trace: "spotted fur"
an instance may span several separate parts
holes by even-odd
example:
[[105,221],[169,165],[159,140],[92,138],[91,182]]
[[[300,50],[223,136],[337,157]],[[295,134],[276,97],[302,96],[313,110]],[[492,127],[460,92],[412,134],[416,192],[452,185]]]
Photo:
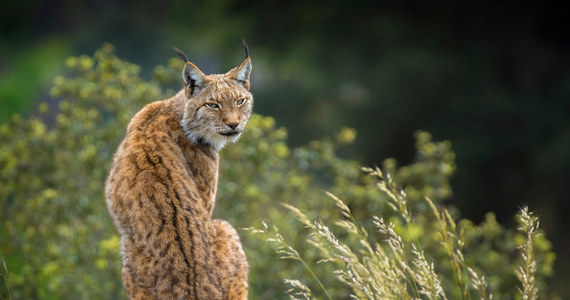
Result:
[[148,104],[132,118],[125,137],[114,156],[105,187],[107,207],[121,235],[121,247],[123,262],[122,280],[130,299],[248,299],[248,264],[237,233],[233,227],[225,221],[212,219],[217,187],[219,159],[218,151],[228,142],[234,142],[239,138],[251,114],[253,99],[249,89],[249,77],[251,70],[251,60],[247,56],[243,63],[225,74],[205,75],[190,62],[186,63],[183,73],[185,88],[169,99]]

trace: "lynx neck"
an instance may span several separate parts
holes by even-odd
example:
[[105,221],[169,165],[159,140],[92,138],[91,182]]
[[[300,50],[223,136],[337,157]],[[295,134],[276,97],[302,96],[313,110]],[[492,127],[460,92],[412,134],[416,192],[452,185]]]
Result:
[[181,110],[184,106],[184,94],[182,90],[177,95],[170,99],[164,101],[164,105],[166,109],[176,120],[176,126],[170,126],[171,136],[179,147],[185,159],[185,164],[190,176],[193,180],[201,199],[205,201],[206,210],[211,214],[214,208],[217,189],[219,162],[219,155],[218,150],[206,144],[196,144],[191,142],[183,131],[182,127],[180,123],[183,116]]

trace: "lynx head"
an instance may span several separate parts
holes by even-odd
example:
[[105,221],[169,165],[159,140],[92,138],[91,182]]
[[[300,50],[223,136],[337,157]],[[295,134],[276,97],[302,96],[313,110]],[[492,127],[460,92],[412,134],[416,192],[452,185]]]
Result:
[[253,97],[249,91],[252,66],[248,48],[244,41],[246,57],[240,65],[223,74],[206,75],[187,59],[183,52],[175,48],[175,50],[186,62],[182,75],[185,85],[185,93],[184,116],[181,124],[188,138],[195,144],[207,144],[219,150],[229,141],[234,142],[239,138],[251,114],[253,103]]

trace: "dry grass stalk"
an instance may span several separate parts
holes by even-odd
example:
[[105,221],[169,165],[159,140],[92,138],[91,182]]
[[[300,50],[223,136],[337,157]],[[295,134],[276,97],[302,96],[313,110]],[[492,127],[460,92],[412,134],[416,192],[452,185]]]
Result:
[[528,211],[528,207],[523,207],[517,217],[520,224],[519,230],[526,235],[526,241],[523,245],[519,246],[523,260],[523,263],[516,272],[518,277],[522,284],[522,289],[519,290],[524,300],[533,300],[537,299],[538,291],[535,280],[535,275],[537,268],[536,266],[535,253],[533,246],[533,239],[541,234],[538,232],[539,222],[538,218],[533,213]]

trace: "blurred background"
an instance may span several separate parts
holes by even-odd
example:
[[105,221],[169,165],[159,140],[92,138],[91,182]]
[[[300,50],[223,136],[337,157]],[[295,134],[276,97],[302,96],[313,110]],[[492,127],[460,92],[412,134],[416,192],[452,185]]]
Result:
[[222,0],[200,1],[113,1],[23,0],[3,2],[0,13],[0,122],[6,122],[13,114],[32,115],[41,101],[55,105],[60,99],[49,97],[49,90],[56,75],[64,74],[65,59],[72,55],[91,54],[106,41],[114,45],[117,56],[142,66],[142,77],[149,77],[155,65],[164,63],[174,55],[173,46],[183,49],[189,58],[206,73],[224,72],[242,61],[241,39],[248,41],[254,66],[252,88],[256,101],[255,112],[274,117],[278,125],[289,129],[289,144],[295,146],[337,131],[343,126],[355,128],[359,134],[355,144],[342,150],[342,156],[373,166],[389,156],[404,164],[414,159],[413,132],[419,129],[431,132],[435,140],[451,140],[456,154],[457,174],[452,180],[454,195],[447,201],[460,208],[463,217],[479,222],[489,210],[496,212],[498,221],[511,227],[514,223],[512,216],[525,203],[541,217],[541,224],[558,255],[551,287],[562,295],[568,295],[570,237],[568,215],[570,204],[566,185],[570,175],[570,28],[568,12],[548,1],[520,1],[512,3],[492,1],[275,1],[236,1]]

